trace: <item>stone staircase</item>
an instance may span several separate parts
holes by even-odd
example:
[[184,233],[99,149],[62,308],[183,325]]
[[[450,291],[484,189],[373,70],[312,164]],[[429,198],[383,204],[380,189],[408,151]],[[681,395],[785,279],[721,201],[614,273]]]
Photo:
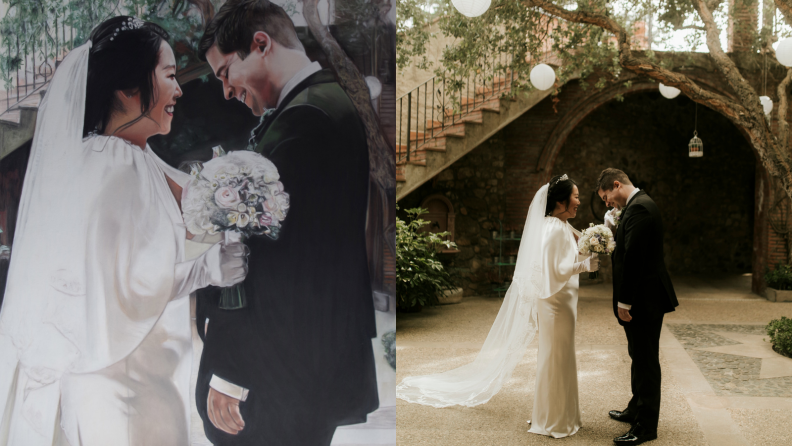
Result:
[[39,105],[46,91],[46,88],[42,88],[21,101],[18,105],[14,105],[11,110],[6,110],[6,93],[4,90],[0,96],[0,161],[21,146],[32,139],[35,130],[36,120]]
[[[474,97],[462,97],[460,103],[463,112],[453,112],[446,109],[442,121],[430,119],[426,121],[426,125],[419,124],[417,131],[409,131],[409,160],[407,156],[406,131],[403,135],[403,144],[397,144],[396,158],[397,202],[468,153],[549,95],[553,90],[542,91],[536,90],[517,94],[513,98],[505,97],[511,90],[505,79],[496,78],[491,85],[474,88]],[[431,105],[425,104],[419,107],[418,115],[430,116],[423,107],[430,108]]]

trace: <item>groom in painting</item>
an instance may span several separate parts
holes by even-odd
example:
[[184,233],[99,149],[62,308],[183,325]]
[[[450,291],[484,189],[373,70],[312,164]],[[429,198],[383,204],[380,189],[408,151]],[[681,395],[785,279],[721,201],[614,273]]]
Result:
[[612,256],[613,268],[613,311],[619,322],[624,328],[628,342],[628,352],[631,359],[631,387],[633,395],[625,410],[613,410],[609,412],[611,418],[632,424],[628,432],[614,439],[616,445],[635,445],[656,439],[660,407],[661,389],[661,370],[659,360],[659,343],[664,314],[673,311],[679,304],[664,262],[663,247],[664,233],[660,210],[646,192],[635,187],[623,171],[611,167],[602,171],[598,179],[598,194],[608,207],[613,207],[621,211],[620,218],[614,222],[612,210],[606,216],[606,224],[615,230],[616,248]]
[[282,8],[266,0],[229,0],[220,8],[200,41],[200,53],[223,83],[224,97],[244,102],[261,121],[252,133],[249,147],[275,163],[286,191],[290,196],[290,210],[277,240],[257,236],[245,241],[250,249],[248,278],[244,281],[248,306],[235,310],[218,309],[219,290],[210,288],[199,292],[196,317],[204,346],[196,392],[198,408],[209,440],[219,445],[329,446],[337,426],[366,422],[367,414],[378,408],[377,381],[371,340],[376,333],[365,236],[369,178],[369,162],[365,130],[352,102],[331,73],[308,59],[292,22]]

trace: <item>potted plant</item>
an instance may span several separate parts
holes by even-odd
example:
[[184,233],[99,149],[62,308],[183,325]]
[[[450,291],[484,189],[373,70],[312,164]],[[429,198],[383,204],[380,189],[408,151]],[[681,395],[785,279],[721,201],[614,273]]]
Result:
[[778,302],[792,302],[792,265],[783,265],[779,263],[774,271],[770,271],[768,268],[764,277],[767,287],[765,291],[765,296],[769,301]]
[[438,305],[438,294],[456,288],[450,272],[446,270],[438,258],[438,247],[443,246],[450,248],[456,248],[456,244],[443,239],[449,232],[434,233],[420,230],[431,222],[420,219],[420,215],[426,213],[426,209],[416,208],[407,210],[407,222],[397,217],[397,232],[396,236],[397,254],[397,305],[399,310],[407,312],[418,311],[427,305]]
[[770,337],[770,341],[773,346],[773,350],[784,356],[792,358],[792,319],[781,317],[781,319],[772,320],[766,327],[767,332]]

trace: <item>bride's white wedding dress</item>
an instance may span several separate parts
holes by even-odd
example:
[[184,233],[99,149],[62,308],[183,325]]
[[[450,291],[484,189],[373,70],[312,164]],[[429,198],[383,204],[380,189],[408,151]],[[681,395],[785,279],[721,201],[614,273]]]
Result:
[[[538,323],[539,343],[537,365],[537,372],[530,432],[559,438],[575,434],[582,424],[579,406],[575,343],[574,339],[577,310],[579,279],[578,274],[573,274],[561,290],[550,297],[538,301]],[[569,249],[577,250],[572,227],[553,217],[548,218],[546,240],[562,249],[565,243],[569,245]]]
[[24,446],[189,445],[190,385],[192,345],[188,294],[197,287],[206,286],[204,260],[184,261],[186,226],[167,182],[166,175],[181,185],[190,177],[166,165],[149,148],[143,149],[118,138],[103,136],[82,137],[89,43],[73,50],[59,68],[41,105],[24,185],[8,280],[0,320],[0,445]]
[[579,258],[574,233],[579,234],[572,226],[554,217],[544,217],[549,185],[545,185],[537,193],[530,207],[520,246],[513,282],[507,292],[502,305],[479,354],[472,363],[443,373],[405,378],[397,387],[397,397],[406,401],[440,408],[454,405],[473,406],[486,403],[500,390],[524,355],[538,329],[540,333],[535,394],[531,432],[560,438],[574,434],[581,427],[581,414],[579,410],[574,340],[579,273],[590,270],[589,257]]

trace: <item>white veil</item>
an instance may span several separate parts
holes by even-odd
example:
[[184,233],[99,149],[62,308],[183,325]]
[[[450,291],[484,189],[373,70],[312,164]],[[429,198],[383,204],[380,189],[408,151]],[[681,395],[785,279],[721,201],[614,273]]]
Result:
[[178,248],[171,218],[165,214],[145,168],[145,153],[128,145],[88,144],[83,139],[89,52],[92,45],[90,41],[69,53],[56,72],[40,106],[21,198],[6,291],[0,318],[0,355],[9,355],[7,344],[12,341],[21,368],[31,381],[43,386],[55,381],[65,372],[83,373],[102,369],[125,357],[138,346],[154,325],[169,301],[174,281],[174,265]]
[[476,359],[471,363],[449,371],[431,375],[407,377],[396,387],[397,397],[406,401],[440,408],[454,405],[473,406],[485,403],[498,393],[524,355],[525,351],[537,332],[537,301],[552,296],[567,283],[552,279],[558,277],[546,270],[548,265],[544,258],[544,241],[546,220],[545,213],[549,185],[545,184],[536,194],[530,206],[520,245],[513,281],[507,292],[495,321]]

